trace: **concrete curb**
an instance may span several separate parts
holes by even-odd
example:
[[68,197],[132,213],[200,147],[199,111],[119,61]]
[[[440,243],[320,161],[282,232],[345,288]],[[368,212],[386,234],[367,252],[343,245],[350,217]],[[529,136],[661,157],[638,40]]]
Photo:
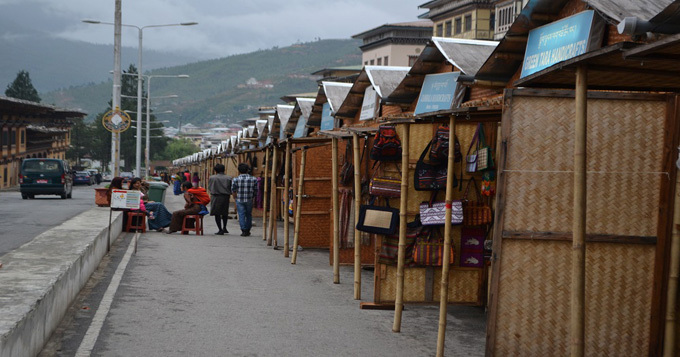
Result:
[[[19,248],[3,256],[2,261],[4,267],[0,269],[0,357],[34,356],[38,354],[60,322],[69,306],[92,274],[107,251],[109,208],[93,208],[56,227],[45,232]],[[112,217],[111,238],[113,242],[122,232],[122,212],[115,211]]]

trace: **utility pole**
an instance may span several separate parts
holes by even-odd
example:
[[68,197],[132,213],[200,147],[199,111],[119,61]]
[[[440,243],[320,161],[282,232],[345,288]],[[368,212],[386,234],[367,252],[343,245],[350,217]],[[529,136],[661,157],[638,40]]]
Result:
[[[122,0],[115,0],[114,34],[114,53],[113,86],[112,110],[115,110],[120,107],[121,103],[121,33],[122,23],[121,4]],[[120,133],[112,132],[112,162],[113,166],[112,171],[114,177],[119,176],[120,142]]]

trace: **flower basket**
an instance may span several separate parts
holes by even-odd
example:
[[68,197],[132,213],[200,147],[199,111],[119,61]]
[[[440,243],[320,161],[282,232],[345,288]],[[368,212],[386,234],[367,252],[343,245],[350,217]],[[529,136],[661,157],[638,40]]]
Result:
[[104,207],[109,207],[110,205],[110,199],[108,195],[108,189],[106,188],[95,188],[95,203],[97,206]]

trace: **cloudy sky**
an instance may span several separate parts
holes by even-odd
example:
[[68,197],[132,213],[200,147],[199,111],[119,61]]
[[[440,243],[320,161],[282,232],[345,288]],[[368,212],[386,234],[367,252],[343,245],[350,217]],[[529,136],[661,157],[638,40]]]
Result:
[[[279,46],[286,46],[299,41],[305,42],[316,39],[345,38],[382,24],[417,20],[417,16],[426,11],[417,7],[426,0],[289,0],[285,1],[263,0],[122,0],[122,16],[124,24],[142,26],[196,21],[199,25],[184,27],[150,28],[143,30],[144,49],[190,53],[201,59],[215,58]],[[64,38],[108,45],[113,42],[113,26],[82,24],[83,18],[110,22],[114,20],[114,0],[0,0],[0,11],[15,14],[13,18],[27,28],[50,32],[54,35]],[[122,41],[124,46],[137,47],[137,30],[124,28]]]

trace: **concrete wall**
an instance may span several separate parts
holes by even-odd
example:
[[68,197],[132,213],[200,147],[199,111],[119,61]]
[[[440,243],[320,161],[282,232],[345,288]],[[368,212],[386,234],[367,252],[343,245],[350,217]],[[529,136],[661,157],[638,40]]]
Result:
[[[0,357],[34,356],[38,354],[60,322],[68,308],[96,268],[107,251],[109,208],[93,208],[58,226],[45,232],[26,244],[2,257],[4,267],[0,269]],[[118,237],[122,230],[122,212],[113,212],[111,235],[112,242]]]

